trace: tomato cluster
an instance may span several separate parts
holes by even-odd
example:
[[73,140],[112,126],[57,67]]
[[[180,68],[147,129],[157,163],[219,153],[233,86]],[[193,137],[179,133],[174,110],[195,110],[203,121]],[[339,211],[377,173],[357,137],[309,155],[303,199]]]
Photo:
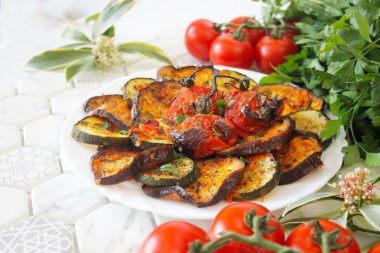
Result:
[[[145,239],[139,252],[144,253],[152,252],[159,253],[175,252],[182,253],[189,252],[189,245],[197,240],[202,245],[221,237],[221,232],[232,232],[238,235],[246,236],[250,236],[254,233],[250,227],[245,223],[245,214],[253,211],[259,218],[270,214],[270,218],[267,224],[267,228],[272,230],[267,233],[263,233],[262,237],[268,241],[280,245],[302,252],[313,252],[317,253],[322,252],[321,246],[315,242],[315,233],[313,229],[317,226],[309,222],[299,225],[293,230],[285,240],[285,234],[282,226],[271,212],[263,206],[252,202],[239,202],[224,207],[216,216],[207,232],[196,226],[184,221],[173,221],[165,223],[159,226]],[[347,246],[341,249],[331,249],[331,252],[342,253],[346,252],[359,253],[360,249],[354,237],[346,229],[335,223],[324,219],[317,220],[325,232],[332,232],[339,229],[339,235],[336,241],[337,246]],[[245,243],[232,240],[220,248],[212,252],[222,253],[226,252],[231,253],[237,252],[241,253],[270,252],[274,252],[265,248]]]
[[[285,56],[295,54],[299,52],[297,45],[293,42],[293,36],[297,35],[297,32],[290,30],[286,30],[283,37],[277,39],[272,36],[269,31],[267,36],[264,30],[256,29],[242,28],[242,34],[244,39],[241,40],[235,39],[232,33],[237,31],[238,27],[227,27],[222,33],[213,22],[207,19],[197,19],[189,25],[185,33],[185,44],[190,54],[196,58],[205,61],[211,60],[214,64],[247,69],[251,68],[255,61],[259,70],[264,73],[269,73],[273,72],[272,66],[277,66],[286,61]],[[242,16],[232,19],[229,23],[235,25],[240,25],[248,21],[255,25],[261,25],[258,21],[250,17]],[[289,20],[288,25],[294,26],[294,22]]]

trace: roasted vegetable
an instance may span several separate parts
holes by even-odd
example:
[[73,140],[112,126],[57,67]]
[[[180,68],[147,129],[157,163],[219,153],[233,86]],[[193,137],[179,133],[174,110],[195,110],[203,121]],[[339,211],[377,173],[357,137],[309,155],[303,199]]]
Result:
[[180,201],[184,201],[198,207],[203,207],[212,205],[222,200],[230,191],[235,185],[241,181],[244,171],[245,166],[244,162],[237,158],[212,158],[214,159],[200,160],[196,161],[196,165],[200,171],[198,179],[188,186],[184,188],[179,186],[157,187],[152,187],[145,185],[142,187],[145,193],[152,197],[159,198],[166,197],[164,198]]
[[89,116],[79,121],[73,126],[72,133],[72,137],[77,141],[89,144],[102,145],[126,145],[130,143],[130,136],[128,135],[128,131],[119,129],[116,125],[104,118],[96,116]]
[[189,158],[182,157],[169,163],[156,165],[141,173],[138,173],[135,177],[136,181],[142,182],[143,184],[151,186],[165,186],[178,185],[182,187],[185,187],[194,182],[197,178],[199,174],[199,170],[194,161]]
[[91,159],[91,168],[95,176],[95,182],[98,184],[102,184],[106,185],[119,183],[132,178],[140,171],[144,170],[146,166],[160,162],[166,162],[174,159],[173,151],[172,147],[166,146],[158,147],[143,151],[138,148],[130,146],[109,146],[107,147],[100,147],[97,153]]
[[[180,68],[175,68],[171,66],[164,66],[157,71],[157,79],[160,80],[174,80],[178,81],[182,78],[184,78],[188,77],[195,72],[198,68],[199,67],[193,66],[188,66]],[[194,83],[197,86],[211,86],[212,78],[212,73],[210,69],[208,68],[204,68],[206,69],[201,70],[195,74]]]
[[301,178],[307,174],[314,169],[322,166],[323,164],[320,158],[322,153],[323,149],[319,140],[317,136],[313,133],[309,132],[305,132],[295,131],[292,138],[288,144],[282,148],[273,152],[274,155],[278,161],[281,166],[282,173],[281,178],[279,184],[282,185],[291,183]]
[[145,78],[140,77],[131,79],[127,82],[126,82],[123,88],[123,92],[122,92],[124,97],[130,105],[132,105],[132,101],[135,96],[139,90],[146,87],[151,83],[155,82],[157,80],[150,78]]
[[293,127],[293,123],[291,119],[287,117],[278,118],[268,129],[261,133],[255,135],[249,136],[241,141],[243,142],[231,148],[217,152],[217,155],[224,156],[247,156],[253,154],[272,151],[284,146],[288,143],[292,135]]
[[228,200],[239,201],[249,200],[256,199],[262,197],[267,194],[277,186],[279,182],[281,174],[281,169],[276,160],[271,153],[259,153],[261,154],[252,155],[244,158],[250,163],[246,167],[242,181],[234,187],[230,193],[227,197]]
[[[220,77],[216,78],[217,87],[218,91],[223,92],[231,92],[229,91],[236,89],[233,87],[239,88],[239,82],[236,80],[232,78],[226,77]],[[252,79],[247,76],[236,71],[228,70],[222,70],[217,74],[225,76],[230,76],[235,78],[240,79],[244,78],[249,80],[250,85],[249,89],[251,89],[257,85],[257,83]]]
[[158,120],[151,118],[145,121],[144,123],[140,123],[130,128],[129,133],[133,142],[135,146],[143,149],[147,149],[152,148],[157,146],[168,145],[174,144],[170,137],[170,129],[171,125],[168,120]]
[[236,130],[232,123],[222,117],[215,115],[208,115],[198,114],[198,115],[190,117],[183,121],[181,125],[177,125],[171,128],[170,135],[176,149],[193,158],[202,158],[214,154],[215,152],[227,149],[236,144],[238,139]]
[[272,97],[281,98],[284,104],[284,107],[279,116],[284,116],[299,110],[308,109],[321,110],[323,105],[323,100],[319,97],[307,90],[302,88],[290,85],[284,84],[270,84],[266,85],[257,85],[254,89],[262,93],[264,93]]
[[132,117],[135,124],[143,122],[149,118],[161,118],[168,119],[168,112],[171,103],[174,99],[182,86],[179,82],[172,80],[167,81],[159,82],[154,82],[145,88],[139,90],[134,98],[133,102],[132,111]]
[[89,113],[92,115],[96,115],[101,116],[106,118],[113,123],[118,127],[124,130],[128,130],[132,126],[133,122],[131,118],[131,112],[129,108],[128,104],[122,95],[116,95],[108,95],[96,96],[88,99],[84,105],[84,111]]

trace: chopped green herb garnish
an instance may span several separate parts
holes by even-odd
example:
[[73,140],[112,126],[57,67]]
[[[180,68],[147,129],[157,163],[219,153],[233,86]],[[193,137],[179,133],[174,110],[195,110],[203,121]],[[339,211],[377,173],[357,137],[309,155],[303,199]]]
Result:
[[205,83],[208,84],[209,84],[209,80],[206,80]]
[[229,152],[227,152],[226,155],[228,157],[232,157],[231,153]]
[[251,162],[247,159],[241,156],[238,158],[243,161],[245,163],[249,165],[250,163]]
[[99,127],[97,128],[101,130],[106,130],[106,129],[110,130],[111,126],[109,122],[103,122],[105,123],[101,123]]
[[161,166],[160,167],[160,168],[153,171],[155,173],[159,172],[163,172],[170,173],[176,175],[178,174],[178,171],[176,167],[172,164],[168,163],[169,164],[165,164]]
[[129,131],[127,130],[119,130],[118,132],[119,134],[128,135]]
[[254,137],[260,137],[265,133],[262,132],[260,132],[256,134],[255,133]]
[[215,127],[211,126],[210,127],[213,131],[213,135],[217,136],[221,136],[222,134],[219,132],[218,131]]
[[198,127],[202,127],[201,123],[199,118],[197,119],[198,125]]
[[174,119],[178,125],[181,125],[186,118],[188,117],[187,115],[179,114],[178,114]]
[[223,107],[224,109],[226,102],[226,100],[224,99],[218,99],[215,103],[216,106],[219,107]]
[[154,118],[154,115],[147,110],[146,113],[147,113],[149,117]]
[[[173,148],[173,156],[174,160],[178,159],[180,157],[178,153],[175,151],[174,146]],[[173,143],[173,145],[174,145],[174,144]]]

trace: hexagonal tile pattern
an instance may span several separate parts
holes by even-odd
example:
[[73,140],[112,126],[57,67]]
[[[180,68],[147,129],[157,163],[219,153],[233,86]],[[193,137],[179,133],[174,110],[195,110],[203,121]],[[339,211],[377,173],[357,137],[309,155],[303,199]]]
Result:
[[0,229],[5,228],[6,226],[29,216],[28,202],[28,198],[27,194],[24,190],[7,187],[0,186],[0,207],[1,205],[0,212]]
[[31,73],[27,72],[23,72],[18,82],[17,87],[19,94],[28,95],[32,95],[48,97],[61,92],[67,90],[72,87],[70,83],[66,82],[65,77],[62,71],[56,71],[58,72],[50,71],[40,71]]
[[22,188],[28,191],[33,187],[45,181],[54,176],[60,174],[60,167],[56,156],[53,152],[49,150],[30,147],[21,147],[4,155],[0,156],[0,185],[11,186]]
[[59,139],[61,128],[65,119],[64,116],[52,115],[43,118],[25,126],[24,129],[24,141],[25,145],[30,146],[35,146],[47,148],[58,149],[59,147]]
[[52,97],[51,104],[53,114],[67,115],[78,106],[82,105],[83,104],[85,100],[93,90],[94,89],[75,88],[56,96]]
[[83,216],[106,203],[106,199],[97,191],[90,188],[84,184],[83,180],[76,176],[71,174],[62,174],[37,187],[32,190],[32,203],[34,215],[42,216],[66,222],[72,225],[78,219]]
[[138,247],[153,229],[152,218],[148,213],[136,210],[117,204],[107,204],[82,218],[75,223],[79,250],[81,252],[111,252],[116,253],[129,252]]
[[12,82],[8,80],[0,80],[0,85],[1,89],[0,98],[1,99],[14,95],[16,90]]
[[70,226],[61,222],[48,220],[48,219],[33,216],[19,222],[8,229],[0,231],[0,252],[35,252],[58,253],[73,253],[74,251],[73,234]]
[[40,97],[27,96],[23,96],[19,95],[21,96],[16,96],[0,101],[0,115],[2,115],[0,118],[0,123],[3,123],[17,125],[22,125],[32,120],[48,114],[50,113],[50,105],[48,100],[44,98]]
[[15,148],[21,146],[21,140],[20,131],[18,127],[9,125],[0,124],[0,154],[4,152],[8,151],[13,148]]

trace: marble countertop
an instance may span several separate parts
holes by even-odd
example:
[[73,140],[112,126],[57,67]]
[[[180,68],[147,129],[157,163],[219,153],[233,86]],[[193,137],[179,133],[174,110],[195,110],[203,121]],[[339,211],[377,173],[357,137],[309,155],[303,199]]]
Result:
[[[60,129],[65,119],[71,111],[84,101],[88,94],[117,78],[133,73],[163,66],[164,64],[132,56],[127,56],[124,63],[107,72],[91,69],[68,83],[64,79],[63,73],[59,71],[29,73],[23,71],[23,66],[28,58],[42,51],[60,46],[64,43],[60,36],[64,22],[77,22],[83,30],[89,31],[89,27],[76,21],[101,10],[108,1],[104,0],[61,1],[57,0],[2,0],[0,12],[0,188],[0,252],[54,252],[58,253],[85,252],[136,252],[143,239],[158,225],[172,219],[124,206],[105,197],[98,191],[87,186],[68,168],[63,167],[60,160]],[[171,57],[176,65],[200,64],[200,62],[188,54],[183,42],[184,31],[189,23],[196,18],[207,18],[218,22],[227,21],[236,16],[247,15],[261,18],[261,4],[246,0],[229,1],[225,0],[195,0],[189,1],[167,0],[140,0],[116,25],[116,40],[122,42],[137,41],[149,43],[159,47]],[[325,202],[303,208],[292,215],[296,217],[305,217],[313,215],[327,216],[338,212],[336,203]],[[359,233],[354,233],[364,252],[378,238]],[[189,221],[207,230],[211,221],[203,221]],[[282,213],[279,209],[276,214]]]

